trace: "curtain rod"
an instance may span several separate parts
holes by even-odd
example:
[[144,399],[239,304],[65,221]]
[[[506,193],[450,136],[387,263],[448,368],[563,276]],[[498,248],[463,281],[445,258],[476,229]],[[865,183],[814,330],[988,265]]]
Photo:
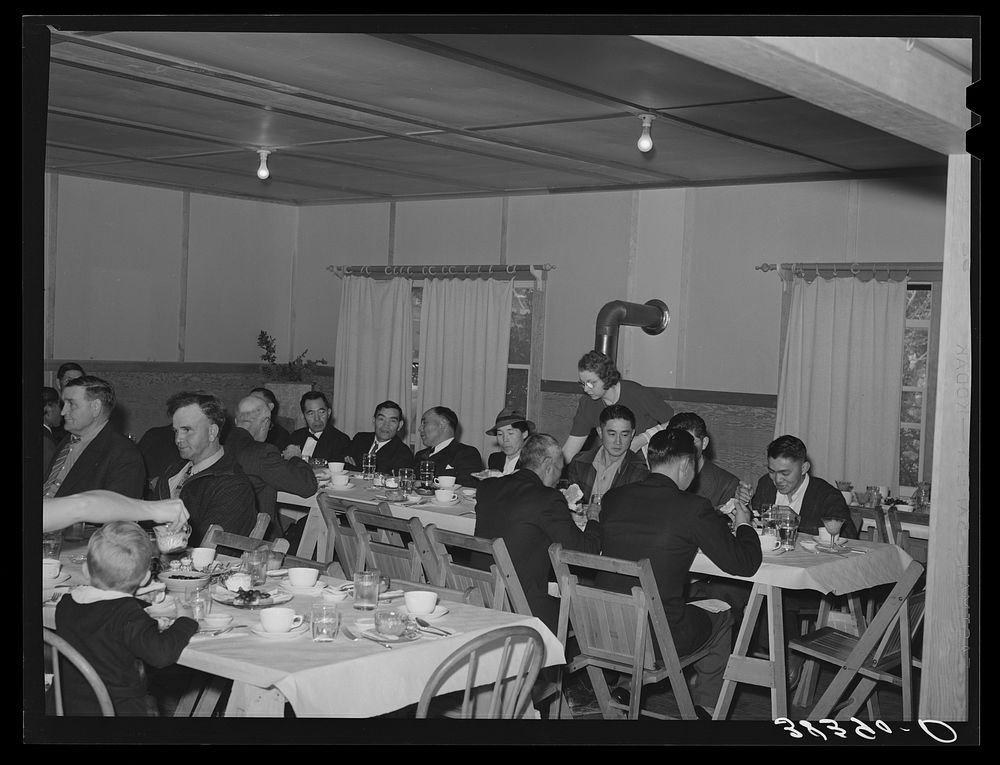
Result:
[[347,276],[364,276],[377,279],[388,279],[397,277],[410,278],[500,278],[505,276],[528,277],[541,280],[547,272],[557,267],[547,263],[538,265],[528,264],[508,265],[504,264],[440,265],[363,265],[345,266],[331,265],[326,268],[339,278]]
[[879,263],[875,262],[859,263],[837,262],[813,263],[797,262],[777,264],[764,263],[753,268],[766,273],[773,270],[779,271],[779,277],[786,280],[796,276],[805,277],[811,275],[818,277],[822,271],[825,278],[834,277],[881,278],[890,279],[894,271],[899,274],[899,278],[917,281],[924,279],[940,279],[944,264],[936,262],[893,262]]

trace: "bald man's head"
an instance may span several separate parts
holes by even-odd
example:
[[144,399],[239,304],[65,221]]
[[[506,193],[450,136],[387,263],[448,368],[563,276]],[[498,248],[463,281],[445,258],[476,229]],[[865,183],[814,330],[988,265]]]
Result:
[[244,398],[238,403],[236,414],[236,426],[242,428],[250,433],[254,440],[261,442],[265,441],[270,428],[270,407],[264,399],[253,395]]

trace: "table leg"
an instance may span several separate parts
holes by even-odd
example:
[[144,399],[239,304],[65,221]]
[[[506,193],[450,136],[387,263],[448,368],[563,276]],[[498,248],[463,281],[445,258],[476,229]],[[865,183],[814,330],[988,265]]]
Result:
[[[785,645],[781,588],[755,583],[747,605],[735,648],[728,662],[721,691],[713,719],[720,720],[726,719],[734,696],[736,684],[741,682],[771,688],[772,718],[787,716],[788,703],[785,676]],[[769,659],[752,658],[747,655],[761,608],[766,598],[767,604]]]
[[234,681],[225,712],[225,717],[283,717],[284,713],[285,697],[276,689],[265,689],[254,686],[241,681]]

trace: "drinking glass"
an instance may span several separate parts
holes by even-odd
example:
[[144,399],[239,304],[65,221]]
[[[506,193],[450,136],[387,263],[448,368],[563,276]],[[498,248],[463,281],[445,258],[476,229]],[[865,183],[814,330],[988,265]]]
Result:
[[387,579],[381,576],[379,570],[359,571],[354,573],[354,608],[360,610],[374,610],[377,605],[380,588],[383,579]]
[[244,554],[244,561],[243,568],[251,577],[251,586],[256,587],[265,584],[266,578],[267,567],[270,556],[270,546],[265,544],[253,550],[249,551]]
[[415,478],[415,474],[413,468],[401,468],[394,471],[398,489],[403,492],[408,494],[412,491]]
[[376,465],[376,457],[374,453],[366,453],[362,458],[362,479],[368,480],[372,479],[375,473]]
[[62,535],[61,531],[43,533],[42,550],[42,557],[47,558],[58,559],[60,555],[62,547]]
[[192,618],[196,620],[200,620],[210,613],[212,605],[212,600],[208,593],[207,588],[200,588],[193,591],[189,603]]
[[340,629],[341,615],[336,605],[325,603],[314,603],[311,608],[311,633],[313,642],[332,642]]
[[789,551],[794,549],[799,521],[798,516],[792,512],[780,514],[777,523],[778,536],[782,543],[782,549]]
[[421,460],[418,467],[418,477],[423,489],[434,489],[435,467],[435,463],[431,460]]
[[826,530],[830,534],[832,539],[835,539],[838,535],[844,523],[844,519],[837,517],[823,517],[822,521]]

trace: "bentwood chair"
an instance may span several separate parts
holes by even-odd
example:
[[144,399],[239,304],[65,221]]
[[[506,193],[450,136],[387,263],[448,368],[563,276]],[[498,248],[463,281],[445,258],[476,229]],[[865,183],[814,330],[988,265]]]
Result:
[[[531,702],[531,692],[540,671],[545,655],[544,642],[539,632],[530,626],[516,625],[493,630],[475,638],[459,648],[449,656],[434,670],[425,687],[417,706],[416,715],[418,719],[427,718],[431,703],[438,695],[444,683],[456,673],[464,670],[466,675],[459,714],[445,714],[462,718],[501,719],[517,719],[523,716]],[[479,670],[484,649],[495,651],[498,643],[503,643],[495,677],[489,678],[493,686],[478,695],[473,689],[485,684]],[[515,661],[520,653],[520,662]]]
[[73,647],[66,640],[47,628],[43,628],[43,642],[52,648],[53,680],[53,686],[56,716],[64,716],[62,693],[62,678],[60,656],[65,657],[83,676],[91,687],[95,694],[103,716],[115,717],[115,711],[109,694],[105,685],[91,664]]
[[[580,653],[566,664],[566,672],[585,667],[605,719],[618,719],[623,711],[633,721],[641,714],[662,719],[673,719],[641,708],[642,686],[669,679],[682,719],[691,720],[698,719],[682,669],[708,654],[707,646],[683,657],[678,656],[649,559],[630,561],[567,550],[556,542],[548,549],[560,590],[560,607],[557,637],[564,645],[571,622]],[[580,571],[617,573],[637,580],[628,594],[580,584],[577,574],[571,572],[571,566]],[[626,706],[613,700],[604,675],[605,668],[631,676],[630,703]],[[654,645],[660,650],[657,658]]]
[[[868,627],[860,637],[827,626],[789,642],[789,649],[838,667],[837,673],[809,715],[809,719],[828,718],[836,709],[836,720],[848,719],[856,714],[861,705],[867,702],[880,681],[902,688],[903,715],[906,720],[913,720],[913,695],[912,668],[916,665],[912,653],[913,640],[922,624],[926,593],[913,591],[924,570],[920,563],[913,561],[907,568]],[[859,678],[846,703],[840,701],[857,677]],[[869,714],[878,715],[877,701],[869,707]],[[888,671],[899,668],[899,676]]]
[[430,546],[420,520],[415,517],[405,520],[388,515],[366,511],[351,506],[347,512],[347,517],[358,543],[357,555],[354,566],[354,571],[377,569],[391,578],[403,579],[415,582],[435,581],[436,567],[425,573],[424,561],[429,554]]

